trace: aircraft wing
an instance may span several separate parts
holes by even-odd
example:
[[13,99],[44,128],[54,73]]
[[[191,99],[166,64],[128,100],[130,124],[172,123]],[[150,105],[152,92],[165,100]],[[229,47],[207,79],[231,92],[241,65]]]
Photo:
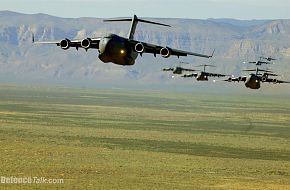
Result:
[[196,71],[198,70],[190,69],[182,68],[183,71]]
[[213,53],[212,55],[208,55],[200,54],[192,52],[175,49],[168,47],[164,47],[157,45],[152,44],[138,41],[132,40],[130,40],[130,42],[134,49],[136,50],[136,45],[139,45],[140,49],[138,50],[141,50],[136,52],[143,53],[150,53],[156,55],[156,54],[160,54],[164,57],[168,57],[171,55],[177,56],[177,57],[181,56],[185,56],[189,55],[202,57],[209,58],[213,57]]
[[230,75],[219,74],[215,73],[206,73],[207,76],[212,77],[225,77]]
[[277,60],[275,58],[269,57],[259,57],[268,61]]
[[192,73],[194,74],[186,74],[180,77],[188,78],[189,77],[197,77],[198,74],[196,73]]
[[270,62],[262,61],[258,61],[258,64],[273,64]]
[[257,64],[256,65],[268,64],[272,64],[272,63],[264,61],[251,61],[247,63]]
[[274,83],[274,84],[279,83],[277,84],[284,83],[290,83],[290,82],[286,81],[279,80],[275,79],[267,78],[265,82]]
[[231,77],[225,80],[222,81],[234,82],[238,82],[243,81],[244,83],[247,79],[247,77],[245,76],[241,77]]
[[34,38],[34,34],[32,37],[32,43],[37,44],[55,44],[63,49],[67,49],[71,47],[80,48],[88,49],[92,48],[95,49],[99,49],[99,46],[100,38],[93,38],[77,39],[73,40],[65,39],[58,41],[35,41]]
[[173,68],[164,68],[163,71],[173,71],[175,69]]

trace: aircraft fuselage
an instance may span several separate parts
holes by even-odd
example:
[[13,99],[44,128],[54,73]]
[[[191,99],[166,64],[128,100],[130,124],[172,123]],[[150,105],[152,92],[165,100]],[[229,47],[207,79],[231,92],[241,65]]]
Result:
[[245,86],[248,88],[253,89],[259,89],[261,86],[259,77],[256,75],[253,74],[249,76],[245,82]]
[[119,65],[132,65],[134,64],[137,57],[138,57],[138,53],[134,50],[130,44],[130,43],[127,38],[124,38],[114,34],[109,34],[108,36],[101,38],[100,42],[99,43],[99,59],[105,63],[112,62]]
[[196,78],[197,81],[208,81],[208,75],[207,77],[206,73],[202,72],[198,74]]
[[173,74],[182,74],[182,70],[183,71],[181,67],[177,67],[173,70]]

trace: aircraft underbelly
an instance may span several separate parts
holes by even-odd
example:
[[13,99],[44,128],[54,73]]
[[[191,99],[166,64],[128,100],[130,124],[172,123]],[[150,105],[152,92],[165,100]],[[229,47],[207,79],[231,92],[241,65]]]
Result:
[[247,88],[254,89],[259,89],[260,87],[260,82],[255,80],[249,80],[247,81],[246,81],[245,85]]
[[197,78],[197,81],[208,81],[208,78]]
[[102,46],[102,51],[100,51],[99,58],[101,61],[106,62],[104,63],[111,62],[120,65],[132,65],[135,63],[135,59],[136,59],[138,55],[137,52],[134,51],[133,52],[131,47],[125,39],[119,37],[115,37],[107,41],[103,44],[101,44]]
[[115,56],[113,55],[112,57],[112,54],[109,54],[105,52],[100,54],[99,55],[99,59],[105,63],[111,62],[119,65],[134,65],[136,57],[133,57],[129,55],[123,56]]
[[196,77],[197,81],[208,81],[208,77],[204,74],[200,74]]

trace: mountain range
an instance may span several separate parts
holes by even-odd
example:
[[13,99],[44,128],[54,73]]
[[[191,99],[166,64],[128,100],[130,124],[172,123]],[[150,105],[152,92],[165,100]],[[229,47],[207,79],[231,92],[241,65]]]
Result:
[[[193,68],[197,65],[207,63],[213,64],[217,66],[214,70],[209,67],[209,71],[237,75],[246,75],[241,69],[252,68],[256,66],[243,64],[244,61],[253,61],[258,60],[259,56],[271,56],[277,58],[276,64],[269,67],[281,75],[279,79],[290,80],[290,20],[245,20],[223,19],[208,19],[204,20],[196,19],[156,18],[145,18],[150,20],[168,24],[173,27],[165,27],[139,23],[136,30],[135,39],[146,42],[199,53],[210,54],[215,49],[214,58],[206,59],[197,57],[163,58],[158,55],[156,59],[151,55],[145,55],[138,57],[135,66],[120,66],[109,63],[102,63],[98,58],[98,51],[91,49],[86,52],[81,48],[78,52],[73,47],[65,51],[56,46],[40,45],[32,44],[32,33],[35,33],[35,40],[60,40],[65,38],[74,39],[81,39],[87,37],[101,37],[111,32],[126,37],[131,23],[102,23],[103,18],[61,18],[44,14],[25,14],[8,11],[0,11],[0,79],[4,82],[12,81],[16,83],[27,81],[34,83],[50,83],[67,82],[78,85],[93,85],[112,84],[116,87],[129,84],[149,86],[154,85],[167,85],[200,88],[204,85],[188,80],[181,79],[176,76],[173,80],[169,73],[161,72],[162,68],[180,65],[186,67]],[[190,64],[184,66],[181,62],[189,62]]]

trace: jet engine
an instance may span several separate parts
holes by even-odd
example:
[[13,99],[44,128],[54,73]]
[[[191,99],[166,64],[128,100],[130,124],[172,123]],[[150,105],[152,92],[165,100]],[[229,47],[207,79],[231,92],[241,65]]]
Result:
[[262,77],[261,80],[262,82],[266,82],[267,80],[267,78],[266,77]]
[[91,39],[90,38],[86,38],[81,41],[81,47],[85,49],[86,49],[90,48],[91,44]]
[[141,43],[137,43],[135,46],[135,51],[139,53],[143,53],[145,49],[143,44]]
[[272,80],[274,84],[278,83],[278,80],[276,79],[274,79]]
[[232,78],[230,76],[227,81],[230,82],[232,82]]
[[66,50],[70,48],[70,40],[68,39],[63,39],[65,40],[61,40],[60,45],[60,47],[64,50]]
[[238,81],[242,81],[242,77],[240,77],[239,76]]
[[160,50],[160,55],[165,58],[168,58],[171,54],[171,49],[170,49],[166,47],[165,47]]

